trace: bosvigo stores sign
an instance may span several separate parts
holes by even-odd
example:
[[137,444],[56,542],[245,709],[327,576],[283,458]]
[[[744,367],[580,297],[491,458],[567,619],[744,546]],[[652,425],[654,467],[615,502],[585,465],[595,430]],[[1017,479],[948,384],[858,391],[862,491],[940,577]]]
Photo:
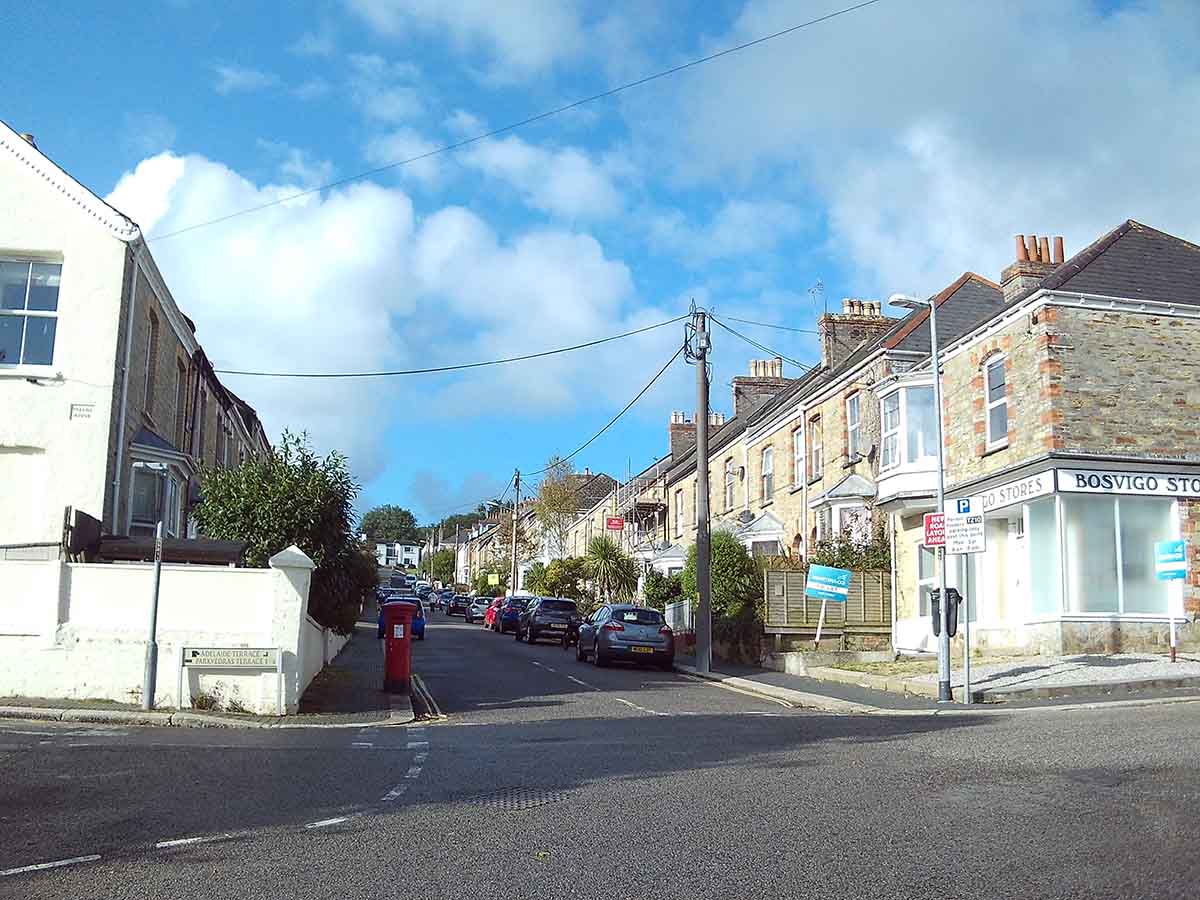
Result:
[[1057,474],[1059,491],[1089,493],[1181,497],[1200,497],[1200,474],[1190,475],[1175,473],[1159,473],[1135,471],[1058,469]]

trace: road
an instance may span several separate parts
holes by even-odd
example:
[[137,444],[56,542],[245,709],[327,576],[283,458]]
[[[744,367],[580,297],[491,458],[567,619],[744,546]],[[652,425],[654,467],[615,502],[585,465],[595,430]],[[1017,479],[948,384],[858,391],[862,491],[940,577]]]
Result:
[[[528,646],[435,613],[425,642],[414,645],[415,664],[447,717],[408,727],[285,732],[88,728],[0,722],[0,870],[76,857],[100,859],[0,877],[0,897],[224,898],[521,897],[710,898],[857,897],[1195,897],[1200,889],[1195,812],[1200,795],[1200,704],[977,716],[849,717],[795,710],[671,673],[582,665],[553,645]],[[218,839],[208,843],[168,843],[197,837]]]

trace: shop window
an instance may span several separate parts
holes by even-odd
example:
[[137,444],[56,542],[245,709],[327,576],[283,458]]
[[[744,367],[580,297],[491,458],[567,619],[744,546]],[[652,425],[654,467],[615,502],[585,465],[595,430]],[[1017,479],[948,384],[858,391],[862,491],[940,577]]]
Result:
[[1062,582],[1060,565],[1056,502],[1054,497],[1047,497],[1031,503],[1026,506],[1029,560],[1031,611],[1033,617],[1057,616],[1062,610],[1061,586]]
[[1165,613],[1169,611],[1169,583],[1158,580],[1155,569],[1154,542],[1174,539],[1174,510],[1171,500],[1149,497],[1121,496],[1118,500],[1123,613]]
[[1001,446],[1007,442],[1008,420],[1005,362],[1004,358],[996,358],[985,366],[985,374],[987,437],[987,444],[989,448]]

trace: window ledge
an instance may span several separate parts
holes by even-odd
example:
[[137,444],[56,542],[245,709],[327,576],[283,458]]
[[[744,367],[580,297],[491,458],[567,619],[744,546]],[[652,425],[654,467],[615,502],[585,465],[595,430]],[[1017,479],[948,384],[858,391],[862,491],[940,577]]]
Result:
[[794,483],[789,489],[789,493],[794,494],[802,490],[805,486],[801,483]]
[[16,378],[55,381],[66,381],[65,377],[60,370],[56,370],[53,366],[23,365],[0,365],[0,378]]
[[984,458],[1007,449],[1009,445],[1007,440],[1002,443],[992,446],[986,448],[980,458]]
[[808,480],[807,484],[810,486],[819,482],[823,479],[823,474],[818,474]]
[[760,502],[760,507],[766,507],[772,505],[774,501],[772,497],[772,499],[768,499]]

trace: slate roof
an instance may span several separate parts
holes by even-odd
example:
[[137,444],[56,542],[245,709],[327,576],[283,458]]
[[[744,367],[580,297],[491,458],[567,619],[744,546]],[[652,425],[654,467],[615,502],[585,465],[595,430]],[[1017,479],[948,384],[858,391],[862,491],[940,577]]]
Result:
[[603,473],[586,474],[582,473],[572,473],[568,478],[577,496],[578,509],[582,511],[590,509],[603,499],[613,490],[617,483],[611,476]]
[[[944,346],[1005,306],[1001,286],[969,270],[932,298],[938,309],[938,346]],[[927,308],[910,312],[884,339],[890,349],[928,354],[931,350],[930,333]]]
[[177,454],[182,452],[171,443],[171,442],[145,427],[141,427],[134,436],[133,443]]

